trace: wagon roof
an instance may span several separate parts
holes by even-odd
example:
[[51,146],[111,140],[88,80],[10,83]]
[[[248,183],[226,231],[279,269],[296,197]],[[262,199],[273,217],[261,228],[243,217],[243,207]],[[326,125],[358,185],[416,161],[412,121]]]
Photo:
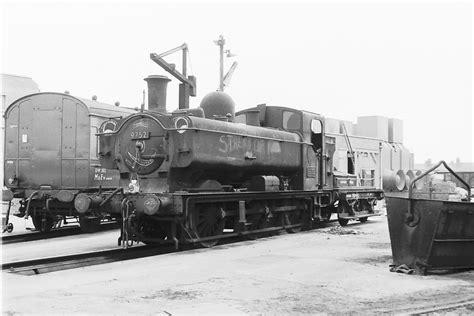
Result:
[[104,116],[110,117],[113,116],[121,116],[131,114],[137,112],[136,110],[129,108],[112,105],[96,101],[73,96],[69,94],[60,93],[54,92],[41,92],[27,95],[20,98],[11,103],[5,111],[6,116],[9,110],[17,105],[21,101],[25,99],[33,97],[37,95],[54,95],[61,96],[69,98],[74,99],[86,106],[89,112],[89,115]]

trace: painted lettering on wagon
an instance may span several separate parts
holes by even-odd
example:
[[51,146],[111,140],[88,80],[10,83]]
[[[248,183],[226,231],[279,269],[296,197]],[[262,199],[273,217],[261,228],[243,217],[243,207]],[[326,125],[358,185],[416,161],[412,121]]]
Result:
[[262,154],[269,154],[280,153],[281,151],[280,143],[277,141],[268,140],[249,137],[245,137],[233,135],[221,135],[219,141],[219,151],[223,153],[231,153],[239,151],[250,152],[254,152]]
[[107,169],[105,168],[94,168],[94,179],[95,181],[112,180],[112,177],[107,175]]

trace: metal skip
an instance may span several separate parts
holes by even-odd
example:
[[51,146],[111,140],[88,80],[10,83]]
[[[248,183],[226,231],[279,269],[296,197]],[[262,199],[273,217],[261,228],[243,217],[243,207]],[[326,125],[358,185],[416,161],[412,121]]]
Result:
[[429,270],[442,270],[474,268],[474,203],[470,202],[470,187],[465,183],[468,190],[468,201],[452,201],[420,199],[413,199],[413,189],[415,182],[443,164],[454,176],[460,178],[442,161],[434,167],[414,179],[410,186],[408,198],[386,196],[388,221],[393,260],[395,266],[405,265],[423,275]]

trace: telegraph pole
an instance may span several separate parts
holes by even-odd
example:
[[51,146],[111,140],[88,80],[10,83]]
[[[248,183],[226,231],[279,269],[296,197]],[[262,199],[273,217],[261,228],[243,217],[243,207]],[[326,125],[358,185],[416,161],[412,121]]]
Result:
[[220,56],[220,61],[219,80],[219,87],[218,91],[224,91],[224,66],[224,50],[225,40],[222,35],[220,35],[218,40],[214,42],[219,46]]
[[225,40],[222,35],[220,35],[218,40],[213,42],[219,46],[220,59],[219,78],[219,87],[217,91],[223,92],[225,87],[229,85],[230,80],[234,71],[237,66],[237,62],[234,62],[227,73],[224,76],[224,54],[226,54],[226,57],[232,57],[236,56],[229,51],[231,50],[224,50]]

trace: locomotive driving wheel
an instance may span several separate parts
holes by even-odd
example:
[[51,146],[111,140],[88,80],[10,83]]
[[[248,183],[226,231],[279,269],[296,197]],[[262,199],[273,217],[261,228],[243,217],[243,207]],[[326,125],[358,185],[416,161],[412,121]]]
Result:
[[[254,202],[248,207],[254,211],[249,213],[251,214],[247,214],[246,219],[246,231],[252,231],[264,229],[271,226],[271,222],[270,222],[272,218],[269,209],[264,203]],[[268,233],[260,233],[258,234],[251,234],[245,235],[247,239],[251,240],[255,240],[259,237],[268,235]]]
[[[203,204],[201,205],[196,205],[192,212],[189,216],[191,230],[192,230],[197,238],[204,238],[222,235],[225,227],[225,213],[222,205],[216,204]],[[212,247],[218,243],[219,239],[218,238],[210,240],[202,241],[199,242],[201,246],[208,248]]]
[[[299,209],[290,212],[286,212],[283,216],[283,224],[285,225],[289,225],[302,224],[303,220],[303,211]],[[298,227],[293,227],[285,230],[289,233],[296,233],[301,231],[302,227],[300,226],[296,226]]]
[[267,228],[268,224],[268,220],[266,215],[264,214],[253,214],[249,216],[248,217],[247,222],[250,223],[248,230],[257,230]]
[[[269,225],[269,221],[266,214],[252,214],[247,216],[247,222],[249,225],[247,226],[247,230],[250,231],[258,230],[267,228]],[[268,234],[264,234],[260,233],[261,234],[252,234],[246,235],[246,238],[250,240],[254,240],[258,238],[260,236],[265,236]]]

